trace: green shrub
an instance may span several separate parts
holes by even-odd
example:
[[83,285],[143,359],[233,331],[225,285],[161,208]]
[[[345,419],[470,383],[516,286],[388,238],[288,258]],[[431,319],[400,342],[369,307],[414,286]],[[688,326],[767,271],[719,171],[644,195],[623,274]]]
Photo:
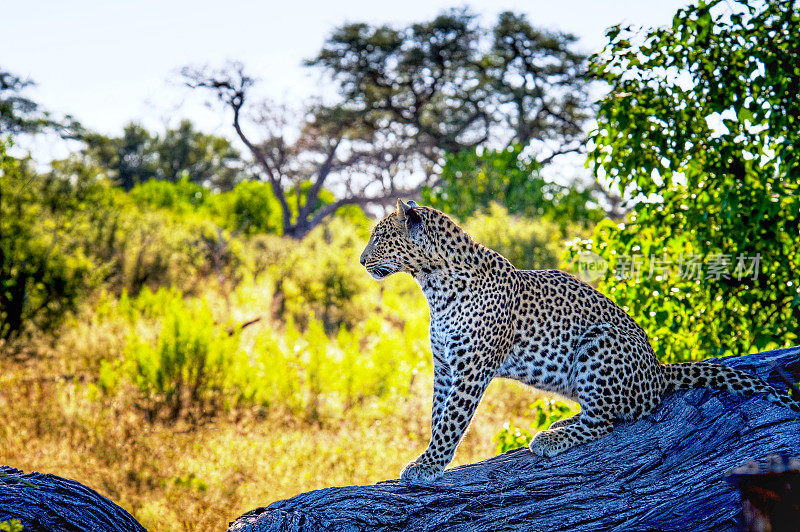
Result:
[[138,293],[136,297],[130,297],[127,290],[123,290],[113,310],[106,304],[99,304],[97,308],[98,315],[115,312],[125,318],[131,323],[135,323],[139,318],[154,320],[164,315],[165,309],[169,309],[176,301],[181,299],[184,295],[175,286],[161,287],[154,291],[147,287]]
[[118,294],[124,291],[135,294],[145,287],[176,286],[179,290],[190,292],[197,289],[199,279],[213,278],[223,284],[237,281],[246,269],[248,259],[243,242],[193,210],[206,201],[208,190],[186,181],[172,183],[153,181],[134,187],[130,194],[110,185],[102,176],[101,170],[74,159],[53,162],[50,172],[38,173],[28,165],[4,156],[0,184],[0,258],[0,289],[1,336],[8,337],[19,331],[24,323],[44,331],[50,330],[98,286]]
[[241,241],[222,230],[212,222],[195,215],[183,216],[163,209],[137,208],[124,198],[114,209],[106,209],[104,221],[97,221],[86,227],[83,234],[87,250],[103,273],[106,288],[118,293],[125,291],[135,294],[147,286],[153,289],[173,285],[181,291],[196,292],[200,279],[215,278],[222,284],[238,280],[247,261]]
[[[521,269],[546,269],[559,267],[566,252],[565,240],[566,236],[559,226],[547,220],[539,218],[533,219],[510,215],[507,209],[495,203],[491,203],[487,212],[480,212],[466,221],[465,228],[478,242],[500,253]],[[572,237],[581,230],[575,228]]]
[[240,393],[232,377],[236,375],[237,365],[243,362],[237,331],[228,329],[215,322],[208,304],[203,300],[184,301],[177,297],[167,303],[156,344],[132,334],[125,351],[125,364],[129,370],[131,379],[143,395],[143,408],[152,419],[165,414],[169,420],[187,416],[195,418],[213,415],[238,402]]
[[[411,375],[418,366],[426,364],[428,353],[424,336],[410,339],[407,331],[394,328],[377,316],[352,329],[342,326],[334,336],[328,336],[322,322],[311,318],[305,330],[300,331],[290,319],[283,331],[265,327],[261,328],[249,349],[247,373],[239,376],[246,400],[256,405],[285,410],[294,416],[317,422],[337,417],[351,408],[368,403],[390,402],[408,393]],[[406,326],[418,330],[420,324],[409,322]]]
[[13,520],[4,521],[0,522],[0,532],[24,532],[24,527],[19,519],[11,519]]
[[506,423],[503,428],[496,435],[494,439],[498,453],[503,453],[507,451],[527,446],[533,438],[535,432],[547,429],[553,423],[559,420],[573,416],[580,411],[574,403],[567,403],[552,399],[539,399],[530,406],[529,413],[534,418],[529,430],[518,427],[510,423]]
[[166,181],[152,179],[136,185],[127,193],[137,206],[148,206],[158,208],[164,208],[179,213],[186,214],[197,210],[207,202],[212,193],[207,189],[186,179],[182,179],[174,183]]
[[[177,290],[163,288],[154,292],[144,288],[135,298],[124,294],[117,300],[107,294],[97,305],[97,319],[108,320],[123,318],[129,325],[128,341],[120,360],[109,359],[100,363],[97,387],[106,397],[133,392],[129,397],[151,420],[180,418],[195,421],[239,407],[266,408],[316,422],[337,418],[352,407],[368,404],[389,404],[408,394],[412,374],[420,367],[430,368],[430,356],[426,340],[427,315],[401,291],[394,293],[387,303],[390,309],[408,308],[402,323],[376,315],[349,328],[343,325],[333,334],[328,334],[323,321],[309,317],[301,330],[290,317],[283,326],[263,320],[244,331],[228,324],[231,320],[217,320],[212,313],[213,303],[206,299],[186,298]],[[258,284],[244,284],[228,297],[228,303],[216,307],[231,316],[230,304],[252,308],[252,298],[260,293],[269,298],[270,286],[262,281]]]
[[339,218],[335,218],[315,229],[300,243],[285,241],[281,244],[288,249],[282,260],[268,271],[276,284],[276,291],[279,297],[278,314],[285,318],[291,318],[301,326],[305,327],[312,315],[320,318],[329,332],[337,331],[341,324],[352,325],[364,319],[375,304],[374,296],[377,287],[359,264],[358,258],[366,242],[362,234],[349,223]]
[[240,183],[231,191],[214,195],[210,209],[213,214],[219,219],[220,223],[230,230],[250,235],[263,233],[282,234],[282,216],[279,203],[272,192],[271,187],[268,183],[249,181]]
[[49,331],[62,321],[64,317],[76,308],[84,292],[88,290],[96,279],[95,266],[75,232],[82,228],[82,220],[71,203],[61,212],[53,212],[47,199],[47,183],[25,165],[5,154],[5,145],[0,142],[0,338],[8,340],[19,335],[26,327]]

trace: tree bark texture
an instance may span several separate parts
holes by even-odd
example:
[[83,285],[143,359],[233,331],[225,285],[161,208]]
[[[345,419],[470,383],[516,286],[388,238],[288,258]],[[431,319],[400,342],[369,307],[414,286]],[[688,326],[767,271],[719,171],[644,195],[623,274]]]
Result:
[[144,528],[126,511],[95,491],[75,481],[48,474],[26,473],[10,467],[0,466],[0,522],[18,520],[26,532],[146,532]]

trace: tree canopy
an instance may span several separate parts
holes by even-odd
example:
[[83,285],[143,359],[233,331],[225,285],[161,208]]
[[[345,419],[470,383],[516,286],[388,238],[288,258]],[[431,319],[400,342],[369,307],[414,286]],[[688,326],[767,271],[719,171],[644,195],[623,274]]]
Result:
[[[391,204],[399,195],[416,196],[422,186],[436,186],[445,154],[473,150],[479,146],[532,145],[542,165],[560,154],[578,151],[582,148],[582,125],[590,110],[587,94],[586,57],[573,50],[574,36],[535,29],[522,14],[502,13],[491,29],[479,27],[475,16],[467,10],[450,10],[430,20],[401,27],[360,23],[346,24],[334,30],[317,56],[306,63],[319,68],[335,82],[340,97],[332,103],[313,103],[294,122],[285,107],[263,104],[253,122],[246,119],[252,115],[251,91],[255,82],[240,64],[232,64],[221,70],[187,68],[183,71],[187,86],[208,90],[233,112],[233,128],[251,153],[264,180],[270,183],[284,214],[284,234],[299,238],[343,205]],[[324,186],[337,191],[337,201],[321,206],[317,197]],[[297,205],[291,207],[285,197],[290,189],[298,190],[303,182],[310,183],[306,195],[296,194]]]
[[609,45],[593,59],[594,73],[610,85],[610,93],[601,103],[590,158],[599,177],[608,180],[640,199],[630,220],[622,226],[600,224],[593,240],[575,248],[600,253],[611,264],[602,289],[618,303],[627,307],[650,332],[659,354],[666,360],[689,358],[698,351],[711,356],[729,350],[739,353],[796,343],[800,318],[800,290],[796,273],[800,267],[800,79],[800,15],[793,0],[704,2],[679,10],[670,27],[643,32],[617,26],[608,30]]
[[61,120],[57,120],[37,102],[26,95],[26,90],[34,86],[33,81],[18,76],[0,68],[0,135],[27,133],[36,133],[44,130],[51,129],[65,133],[70,126],[76,126],[68,116]]
[[[524,15],[502,12],[492,28],[479,27],[474,15],[466,10],[449,10],[431,20],[399,28],[385,25],[373,26],[364,23],[346,24],[335,30],[322,49],[308,64],[325,68],[338,84],[342,98],[335,108],[357,112],[364,124],[373,129],[391,128],[395,134],[414,138],[418,151],[437,162],[444,152],[454,153],[473,148],[492,139],[508,144],[554,141],[555,153],[579,150],[583,140],[582,123],[589,111],[585,56],[573,50],[576,38],[572,35],[541,30],[533,27]],[[548,152],[541,144],[538,151]]]
[[162,134],[151,132],[139,124],[131,123],[125,126],[121,137],[112,137],[90,132],[84,133],[80,138],[86,143],[85,154],[89,160],[110,171],[110,178],[127,190],[138,184],[154,179],[176,182],[182,179],[205,186],[229,191],[237,182],[243,179],[244,169],[238,152],[226,138],[199,132],[190,121],[184,120],[175,128],[169,128]]

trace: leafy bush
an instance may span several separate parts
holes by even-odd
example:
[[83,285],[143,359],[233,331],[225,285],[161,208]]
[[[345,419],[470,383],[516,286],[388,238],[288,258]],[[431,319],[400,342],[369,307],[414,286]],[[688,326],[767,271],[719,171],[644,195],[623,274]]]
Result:
[[236,277],[243,260],[239,253],[240,247],[236,239],[229,236],[210,222],[192,219],[176,219],[164,212],[145,212],[122,222],[125,228],[116,232],[112,257],[117,285],[134,293],[146,285],[153,287],[176,285],[180,290],[191,291],[196,290],[198,278],[215,277],[222,282]]
[[497,434],[494,439],[498,453],[503,453],[510,450],[528,446],[533,437],[535,432],[548,429],[553,422],[573,416],[579,412],[579,408],[573,403],[566,403],[558,400],[544,398],[536,401],[530,406],[529,414],[533,416],[533,421],[529,430],[507,423]]
[[173,182],[152,179],[136,185],[127,193],[136,205],[168,209],[183,214],[187,214],[196,210],[207,202],[212,193],[207,189],[186,179]]
[[[283,225],[281,206],[274,195],[270,183],[255,181],[243,181],[230,190],[222,192],[214,191],[194,183],[185,178],[175,182],[151,179],[133,187],[128,194],[135,204],[144,210],[160,209],[168,211],[181,217],[193,216],[197,219],[211,221],[220,227],[237,234],[251,235],[268,234],[282,235]],[[336,216],[348,220],[359,228],[367,227],[368,219],[361,208],[350,205],[338,210]],[[297,215],[298,200],[294,189],[286,197],[293,216]],[[319,207],[333,202],[335,198],[329,191],[322,190],[319,197]],[[299,204],[302,208],[305,200],[303,195],[309,187],[309,183],[300,184],[301,197]]]
[[358,258],[366,242],[364,234],[342,219],[334,218],[329,222],[316,228],[301,242],[288,247],[286,241],[278,243],[287,250],[282,260],[269,270],[276,284],[276,291],[279,295],[278,315],[290,318],[302,326],[308,323],[310,317],[315,316],[324,323],[328,331],[336,331],[341,324],[351,325],[365,318],[374,305],[373,293],[375,285],[359,264]]
[[249,235],[263,233],[280,234],[281,226],[280,206],[272,193],[270,185],[266,183],[247,181],[238,184],[232,190],[225,192],[214,192],[185,178],[175,182],[152,179],[132,187],[128,195],[136,205],[166,210],[181,216],[195,215],[200,219],[212,220],[220,226],[235,232]]
[[13,520],[4,521],[0,522],[0,532],[24,532],[24,527],[19,519],[11,519]]
[[48,332],[76,307],[81,296],[92,284],[94,265],[86,253],[86,249],[73,232],[80,224],[78,213],[68,207],[62,212],[53,212],[45,200],[46,186],[42,179],[18,161],[6,155],[4,144],[0,143],[0,338],[8,340],[17,336],[27,327],[35,327]]
[[161,287],[154,291],[147,287],[140,291],[136,297],[130,297],[125,289],[117,301],[113,303],[107,299],[101,302],[96,308],[97,316],[103,316],[115,313],[133,323],[139,318],[152,320],[158,319],[164,315],[165,309],[168,309],[184,297],[181,291],[173,286],[168,287]]
[[342,327],[334,337],[327,336],[321,321],[312,320],[305,331],[299,331],[291,321],[282,332],[264,327],[258,334],[249,354],[252,375],[246,379],[250,384],[249,396],[255,403],[288,411],[294,415],[317,422],[339,415],[355,406],[396,397],[408,392],[409,376],[413,368],[423,363],[425,350],[422,340],[415,341],[410,351],[398,356],[397,346],[403,337],[402,332],[387,326],[378,318],[373,318],[363,325],[352,330]]
[[[214,304],[205,299],[185,298],[176,289],[162,289],[155,292],[145,289],[136,298],[124,294],[117,301],[107,298],[97,307],[100,319],[124,318],[129,324],[128,343],[120,360],[105,360],[100,364],[98,386],[107,397],[126,393],[125,383],[131,383],[135,392],[131,400],[147,413],[149,419],[185,419],[192,421],[219,414],[235,407],[262,407],[318,422],[337,416],[355,406],[389,400],[407,393],[413,368],[430,363],[425,332],[427,324],[425,312],[407,313],[405,322],[395,325],[377,315],[351,328],[341,326],[335,334],[329,335],[322,321],[310,317],[302,330],[290,319],[283,327],[261,321],[246,332],[213,317]],[[234,305],[239,298],[249,303],[250,295],[242,294],[240,289],[229,298]],[[390,306],[408,306],[408,302],[395,302]]]
[[595,71],[612,89],[601,103],[590,158],[598,176],[611,180],[622,190],[641,199],[624,225],[599,226],[592,240],[576,244],[575,253],[591,249],[611,265],[600,288],[629,311],[648,332],[661,361],[668,362],[758,351],[797,344],[800,315],[800,162],[799,100],[788,87],[797,86],[800,60],[800,12],[794,2],[712,1],[688,6],[677,13],[671,26],[638,33],[616,26],[608,31],[609,45],[594,58]]
[[507,258],[519,269],[546,269],[559,267],[566,252],[564,232],[555,224],[544,219],[533,219],[510,215],[508,210],[496,203],[491,203],[487,212],[480,212],[468,220],[465,225],[466,230],[480,243],[500,253]]
[[282,223],[280,205],[271,190],[271,186],[267,183],[248,181],[239,184],[229,192],[216,194],[213,199],[213,211],[223,225],[233,231],[250,235],[262,233],[281,234],[282,230]]
[[134,294],[146,286],[154,288],[174,285],[182,291],[196,290],[198,278],[213,277],[224,283],[238,278],[246,262],[242,242],[194,210],[209,202],[210,191],[185,180],[175,183],[152,181],[136,186],[127,194],[103,181],[94,180],[94,186],[84,191],[83,179],[74,180],[75,185],[69,185],[68,175],[60,167],[48,180],[55,184],[63,197],[80,199],[74,236],[84,247],[85,253],[91,257],[107,288],[119,293],[126,290]]
[[[144,402],[143,407],[151,419],[163,414],[172,420],[182,417],[201,417],[215,414],[238,400],[238,389],[233,379],[236,374],[237,365],[243,362],[237,332],[228,330],[215,322],[208,304],[202,300],[184,302],[179,296],[167,301],[157,340],[154,344],[135,335],[131,337],[125,351],[125,362],[131,378],[143,395]],[[143,301],[142,307],[147,308],[147,303]]]

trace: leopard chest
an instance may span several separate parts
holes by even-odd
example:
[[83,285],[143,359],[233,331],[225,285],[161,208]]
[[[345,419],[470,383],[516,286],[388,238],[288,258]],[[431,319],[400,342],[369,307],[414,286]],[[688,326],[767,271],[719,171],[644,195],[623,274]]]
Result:
[[435,359],[439,362],[448,365],[452,364],[460,347],[466,343],[464,333],[466,316],[460,310],[455,299],[450,303],[431,306],[430,335],[431,348]]

